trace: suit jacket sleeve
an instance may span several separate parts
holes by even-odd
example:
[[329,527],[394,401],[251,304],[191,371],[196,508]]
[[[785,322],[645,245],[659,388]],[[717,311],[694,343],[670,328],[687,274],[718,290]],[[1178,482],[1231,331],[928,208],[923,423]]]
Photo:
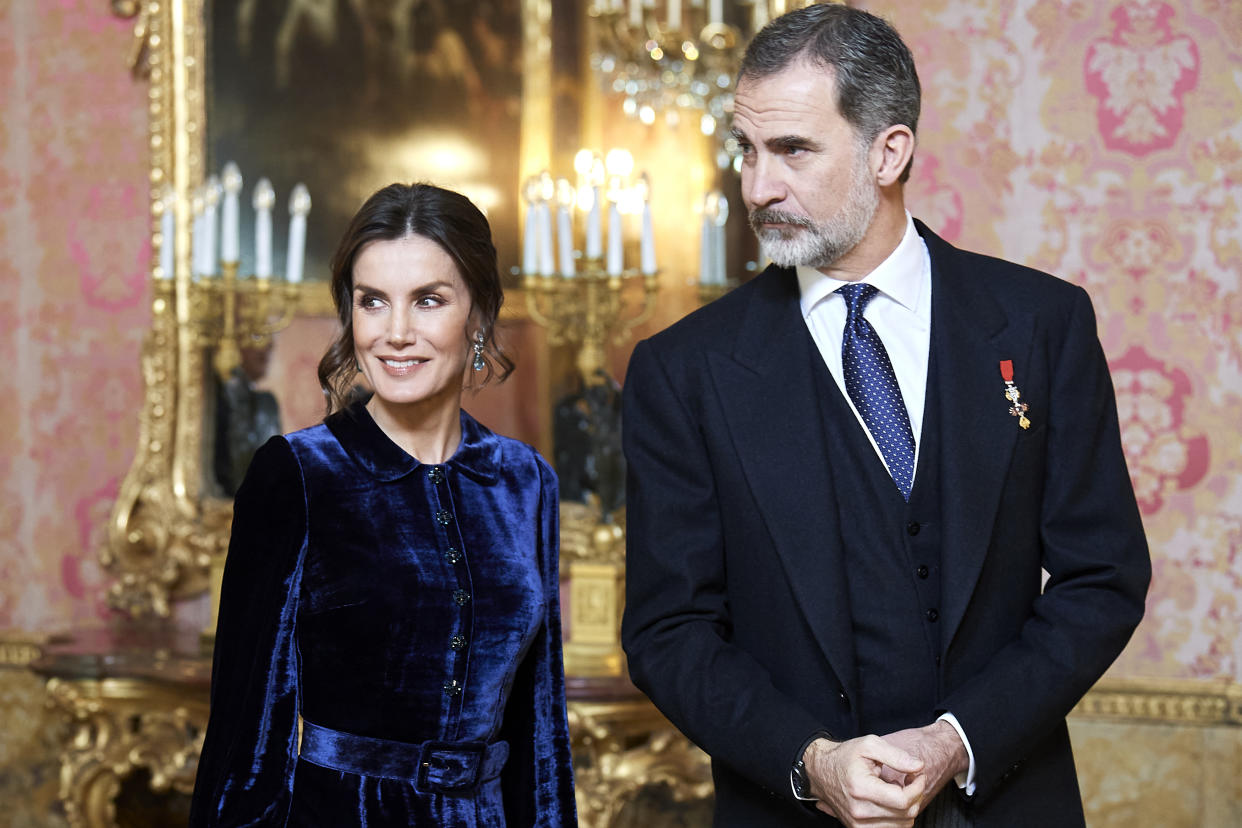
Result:
[[[971,743],[977,765],[977,794],[984,797],[1006,775],[1019,769],[1024,758],[1055,728],[1120,653],[1142,616],[1151,571],[1148,550],[1121,445],[1114,393],[1104,354],[1097,337],[1093,309],[1085,291],[1075,287],[1072,304],[1052,326],[1048,338],[1051,393],[1046,413],[1045,473],[1038,525],[1043,565],[1050,577],[1041,595],[1036,598],[1018,636],[990,657],[985,667],[954,688],[941,705],[957,717]],[[1004,554],[994,543],[991,554]]]
[[297,746],[298,685],[299,667],[295,630],[307,518],[304,490],[299,464],[285,438],[274,437],[257,452],[235,500],[232,532],[223,580],[213,663],[210,716],[201,753],[192,804],[191,827],[284,825],[289,806]]
[[624,388],[623,431],[627,470],[627,594],[622,633],[632,679],[676,726],[717,761],[722,761],[772,792],[793,800],[789,774],[800,745],[823,724],[774,684],[765,667],[731,641],[731,625],[726,587],[725,547],[713,472],[694,403],[678,394],[687,384],[671,380],[651,341],[643,341],[633,351]]
[[559,603],[559,501],[556,475],[543,459],[535,455],[540,485],[538,516],[540,545],[537,552],[546,608],[545,622],[517,672],[502,723],[502,737],[510,744],[510,757],[502,774],[507,824],[514,826],[538,826],[542,828],[566,828],[577,825],[570,738],[567,721]]

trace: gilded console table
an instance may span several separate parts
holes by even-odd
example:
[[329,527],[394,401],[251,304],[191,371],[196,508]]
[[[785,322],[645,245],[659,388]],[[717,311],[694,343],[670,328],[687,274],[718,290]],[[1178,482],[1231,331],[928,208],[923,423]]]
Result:
[[[207,718],[211,659],[201,646],[199,632],[160,621],[153,624],[121,622],[55,637],[29,668],[47,679],[49,702],[72,722],[60,758],[60,795],[69,824],[75,828],[119,828],[128,824],[116,805],[123,786],[145,778],[151,794],[191,794]],[[580,823],[586,828],[611,828],[625,807],[649,786],[667,785],[669,796],[681,803],[711,796],[711,784],[706,757],[682,738],[626,679],[568,680],[570,730],[575,759]],[[164,812],[168,825],[183,825],[188,799],[170,796],[174,804]]]

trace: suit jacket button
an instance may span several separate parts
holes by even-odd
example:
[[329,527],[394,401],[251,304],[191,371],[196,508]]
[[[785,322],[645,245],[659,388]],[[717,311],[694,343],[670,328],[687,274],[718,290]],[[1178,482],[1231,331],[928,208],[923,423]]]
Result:
[[917,567],[916,572],[917,577],[921,579],[927,579],[929,575],[929,568],[925,565],[921,565]]
[[906,530],[910,536],[915,536],[920,532],[921,526],[919,522],[915,521],[910,521],[907,525]]
[[838,693],[840,701],[846,706],[847,710],[850,706],[850,701],[848,695],[844,691]]
[[933,623],[937,621],[939,616],[938,609],[932,608],[927,610],[926,616],[928,621]]

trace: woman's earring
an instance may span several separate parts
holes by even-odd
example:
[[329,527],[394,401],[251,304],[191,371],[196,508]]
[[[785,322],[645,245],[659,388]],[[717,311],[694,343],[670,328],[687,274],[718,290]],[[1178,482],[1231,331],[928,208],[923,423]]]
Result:
[[480,331],[475,334],[475,341],[473,344],[473,370],[477,372],[482,370],[485,366],[485,362],[483,354],[484,350],[484,334]]

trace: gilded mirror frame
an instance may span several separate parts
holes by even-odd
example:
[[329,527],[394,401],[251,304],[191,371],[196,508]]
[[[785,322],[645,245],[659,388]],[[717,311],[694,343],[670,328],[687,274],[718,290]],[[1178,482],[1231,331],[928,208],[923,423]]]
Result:
[[[117,580],[109,587],[108,604],[132,615],[170,616],[175,602],[197,596],[209,588],[213,563],[219,564],[227,547],[232,511],[230,502],[204,495],[203,486],[204,405],[203,378],[208,366],[191,320],[190,233],[192,192],[203,182],[206,151],[206,53],[205,0],[109,0],[115,16],[133,20],[133,39],[128,65],[135,78],[148,83],[148,200],[151,219],[152,320],[140,353],[145,392],[134,459],[121,484],[109,522],[106,544],[100,554],[102,565]],[[521,179],[548,166],[551,155],[551,0],[522,0],[523,90],[519,160]],[[174,208],[174,273],[166,279],[158,263],[165,240],[159,229],[167,193]],[[300,301],[322,313],[325,291],[307,291]]]

